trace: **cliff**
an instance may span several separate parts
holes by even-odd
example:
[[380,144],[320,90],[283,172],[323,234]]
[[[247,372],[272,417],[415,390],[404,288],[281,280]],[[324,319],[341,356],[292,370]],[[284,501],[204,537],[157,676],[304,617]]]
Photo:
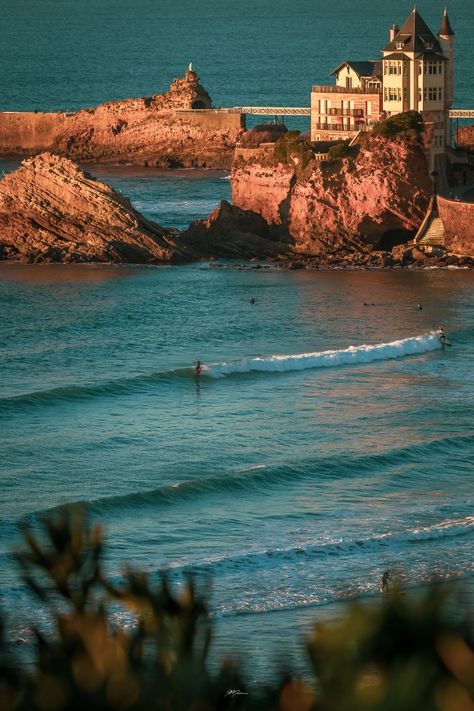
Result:
[[48,151],[84,162],[127,162],[145,164],[161,167],[202,167],[225,168],[230,166],[234,146],[242,131],[243,119],[239,114],[216,111],[201,113],[192,109],[211,108],[211,98],[200,84],[196,72],[187,71],[184,77],[174,81],[168,92],[148,97],[111,102],[74,113],[0,113],[0,155],[29,155]]
[[408,240],[422,221],[428,204],[432,188],[420,139],[413,130],[389,138],[372,134],[362,134],[358,144],[351,148],[342,145],[332,153],[332,160],[318,160],[313,147],[299,137],[289,134],[265,151],[237,150],[232,170],[232,198],[235,205],[261,214],[274,230],[290,237],[297,252],[318,255],[344,250],[368,252],[379,249],[390,249],[394,245]]
[[147,219],[135,210],[128,199],[83,171],[69,159],[46,153],[24,161],[16,171],[5,176],[0,182],[0,259],[36,262],[176,263],[216,257],[235,257],[246,258],[275,256],[287,252],[287,246],[276,244],[268,238],[268,227],[261,216],[235,208],[224,201],[207,220],[194,222],[187,231],[181,234],[176,229],[167,229]]

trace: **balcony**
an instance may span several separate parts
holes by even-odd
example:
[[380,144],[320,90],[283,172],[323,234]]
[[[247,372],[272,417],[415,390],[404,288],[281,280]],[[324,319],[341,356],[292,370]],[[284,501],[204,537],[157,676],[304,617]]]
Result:
[[349,132],[358,130],[358,128],[352,125],[348,127],[341,124],[315,123],[317,124],[313,124],[312,128],[319,130],[338,131],[345,132]]
[[335,108],[329,108],[326,113],[331,116],[359,117],[361,118],[365,115],[363,109],[355,109],[339,108],[333,107]]
[[357,88],[349,87],[345,87],[334,85],[314,85],[312,88],[312,92],[321,93],[350,94],[359,94],[378,95],[382,94],[382,87],[369,87],[365,88],[361,87]]

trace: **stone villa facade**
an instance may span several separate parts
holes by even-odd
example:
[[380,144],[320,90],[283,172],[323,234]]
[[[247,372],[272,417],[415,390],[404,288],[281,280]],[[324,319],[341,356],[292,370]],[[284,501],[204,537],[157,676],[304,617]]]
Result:
[[427,126],[431,142],[432,161],[436,154],[444,153],[446,145],[449,141],[449,120],[448,113],[454,99],[454,33],[445,9],[437,37],[433,34],[415,8],[401,28],[394,24],[390,30],[389,42],[382,50],[381,60],[361,61],[344,61],[333,71],[336,81],[334,86],[313,86],[311,96],[311,137],[312,141],[325,140],[338,140],[351,138],[360,130],[368,130],[378,121],[392,115],[411,110],[420,111]]

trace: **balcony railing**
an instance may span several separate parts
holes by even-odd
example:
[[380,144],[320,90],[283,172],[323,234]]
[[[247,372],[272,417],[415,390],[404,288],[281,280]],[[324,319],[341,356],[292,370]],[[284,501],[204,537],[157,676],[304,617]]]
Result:
[[322,93],[354,94],[376,94],[378,95],[382,93],[382,87],[369,87],[365,88],[361,87],[353,88],[355,87],[344,87],[336,85],[315,85],[311,88],[313,92]]
[[349,126],[344,126],[341,124],[315,123],[317,124],[313,124],[313,128],[320,130],[337,131],[342,131],[344,132],[355,131],[359,129],[353,125]]
[[321,112],[331,116],[338,116],[359,117],[363,117],[364,113],[363,109],[356,109],[340,108],[332,107],[328,109],[327,108],[327,112]]

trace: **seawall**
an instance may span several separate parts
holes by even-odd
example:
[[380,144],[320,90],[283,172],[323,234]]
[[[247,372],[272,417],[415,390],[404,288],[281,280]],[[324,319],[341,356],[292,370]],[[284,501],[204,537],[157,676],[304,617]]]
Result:
[[443,223],[445,234],[445,243],[448,250],[456,254],[474,256],[474,203],[454,201],[438,195],[437,200],[439,214]]

